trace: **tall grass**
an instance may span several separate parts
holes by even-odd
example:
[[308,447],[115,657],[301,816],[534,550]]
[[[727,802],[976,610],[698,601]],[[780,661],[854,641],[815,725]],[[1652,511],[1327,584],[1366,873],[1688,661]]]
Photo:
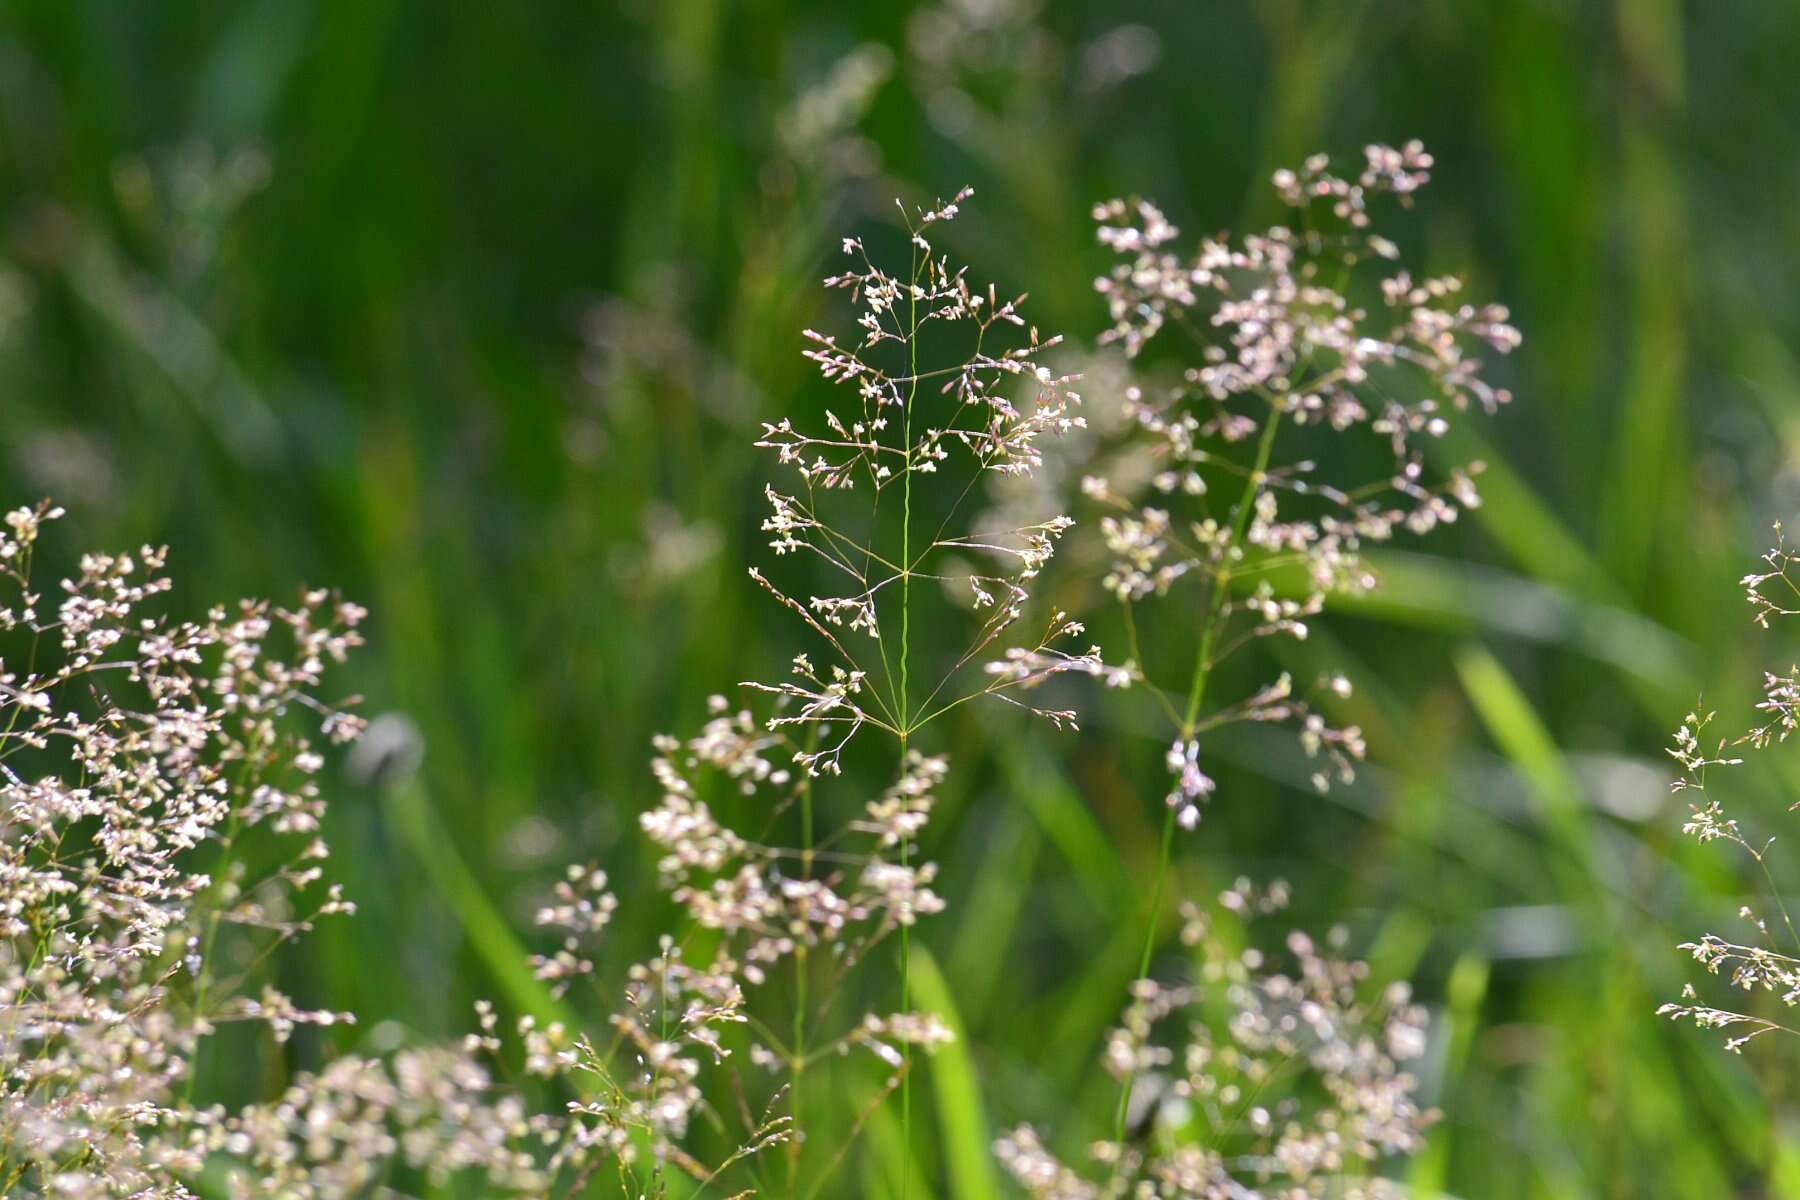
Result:
[[[829,666],[797,653],[784,680],[743,684],[762,712],[715,697],[697,735],[655,738],[658,802],[639,817],[676,916],[651,955],[610,981],[593,960],[622,907],[602,868],[573,865],[535,916],[562,944],[528,960],[557,1017],[522,1015],[509,1042],[486,999],[461,1046],[413,1049],[387,1062],[349,1054],[294,1079],[273,1105],[201,1105],[198,1067],[221,1018],[266,1021],[279,1045],[299,1026],[354,1022],[354,1015],[304,1009],[261,980],[269,953],[348,906],[338,884],[313,901],[328,850],[317,837],[266,876],[246,878],[237,841],[248,828],[312,836],[325,814],[311,742],[278,726],[290,710],[316,712],[333,741],[355,740],[364,724],[316,696],[326,659],[344,660],[364,610],[315,591],[273,617],[293,631],[293,665],[268,655],[269,608],[246,601],[236,622],[173,625],[133,611],[170,587],[130,556],[85,555],[53,620],[39,610],[30,560],[49,507],[13,511],[0,559],[19,596],[0,624],[23,639],[7,684],[9,774],[4,1011],[18,1035],[4,1064],[7,1185],[33,1195],[187,1195],[215,1176],[236,1194],[336,1196],[403,1185],[431,1195],[470,1179],[497,1193],[650,1195],[772,1192],[766,1158],[786,1146],[785,1194],[820,1195],[897,1092],[898,1194],[914,1187],[913,1050],[956,1043],[956,1000],[928,955],[919,960],[936,1011],[913,1012],[913,925],[942,909],[934,863],[913,861],[949,766],[914,743],[941,718],[974,701],[1002,701],[1064,729],[1076,716],[1040,694],[1070,674],[1165,695],[1137,659],[1110,667],[1063,610],[1034,614],[1031,591],[1073,521],[1043,514],[1011,526],[964,511],[983,481],[1028,481],[1053,440],[1085,428],[1072,382],[1042,361],[1058,344],[932,249],[933,228],[957,216],[969,193],[903,217],[911,268],[890,275],[855,237],[841,243],[853,266],[825,280],[857,309],[855,339],[807,330],[807,356],[847,397],[816,424],[765,420],[759,440],[793,482],[764,488],[770,549],[802,570],[748,575],[816,641]],[[1397,273],[1380,284],[1398,323],[1384,333],[1314,275],[1320,246],[1340,267],[1399,253],[1366,226],[1372,196],[1410,197],[1429,177],[1430,157],[1415,145],[1369,148],[1355,182],[1331,174],[1322,155],[1274,182],[1303,215],[1321,200],[1342,229],[1300,238],[1280,226],[1235,252],[1210,242],[1190,267],[1157,249],[1176,233],[1145,203],[1144,227],[1103,225],[1101,237],[1137,259],[1104,282],[1119,335],[1136,348],[1207,290],[1226,343],[1158,408],[1127,388],[1124,412],[1149,434],[1156,493],[1205,497],[1210,475],[1246,481],[1227,528],[1197,517],[1175,534],[1162,508],[1132,506],[1120,468],[1083,486],[1130,515],[1102,523],[1115,563],[1104,585],[1125,604],[1134,655],[1143,652],[1130,606],[1194,571],[1208,576],[1198,654],[1170,764],[1174,774],[1139,975],[1103,1058],[1121,1086],[1110,1142],[1095,1143],[1105,1190],[1063,1167],[1025,1125],[994,1144],[1006,1171],[1033,1195],[1097,1196],[1148,1187],[1194,1196],[1313,1187],[1421,1146],[1417,1080],[1401,1064],[1424,1053],[1426,1017],[1402,982],[1367,997],[1369,970],[1289,933],[1290,972],[1213,939],[1202,909],[1183,903],[1198,978],[1164,986],[1148,977],[1176,823],[1192,829],[1208,792],[1195,737],[1237,723],[1297,723],[1305,758],[1327,757],[1347,784],[1361,732],[1331,727],[1287,680],[1202,714],[1205,679],[1240,644],[1305,633],[1328,588],[1367,589],[1359,548],[1404,525],[1422,533],[1476,501],[1463,472],[1429,486],[1412,436],[1442,436],[1442,407],[1502,401],[1465,357],[1464,340],[1513,347],[1503,310],[1445,303],[1461,285]],[[1390,483],[1347,491],[1270,457],[1283,416],[1345,432],[1365,423],[1396,456]],[[945,1175],[964,1190],[993,1190],[979,1100],[960,1050],[943,1077]],[[866,1050],[892,1070],[849,1122],[806,1104],[824,1065]],[[836,787],[873,732],[893,739],[898,777],[873,800]],[[962,649],[927,662],[915,696],[912,625],[926,610],[969,627]],[[868,1007],[855,984],[889,940],[898,940],[898,1012]],[[1363,397],[1377,367],[1421,374],[1437,394],[1414,404]],[[1279,600],[1267,581],[1240,603],[1230,581],[1299,564],[1315,590],[1304,600]],[[1278,911],[1287,891],[1240,882],[1219,901],[1236,913]],[[222,924],[268,930],[267,947],[230,958],[218,942]],[[1318,496],[1328,515],[1297,518],[1291,501]],[[106,685],[111,671],[145,692],[134,702]],[[38,669],[44,641],[58,642],[67,662]],[[1229,450],[1258,429],[1247,469]],[[390,732],[369,756],[405,754]],[[538,1082],[498,1087],[495,1070]],[[1188,1042],[1163,1040],[1180,1015]],[[791,963],[791,987],[768,986]]]
[[[1270,3],[1212,12],[1157,4],[1117,19],[1056,3],[902,12],[793,4],[768,20],[707,3],[587,14],[256,6],[223,20],[22,3],[4,13],[4,373],[12,403],[0,443],[15,495],[57,494],[73,511],[68,544],[174,543],[194,595],[286,594],[296,578],[334,580],[373,609],[372,645],[347,667],[372,716],[404,710],[425,747],[419,769],[335,778],[327,829],[359,918],[321,929],[285,971],[365,1022],[325,1040],[371,1051],[386,1018],[457,1032],[477,995],[551,1019],[517,934],[559,877],[569,838],[606,864],[621,895],[649,896],[655,868],[633,831],[644,741],[741,668],[741,630],[766,612],[738,579],[758,540],[744,501],[762,473],[744,438],[751,415],[820,402],[788,335],[815,316],[822,231],[880,219],[899,178],[979,185],[983,211],[950,234],[964,258],[1003,264],[1047,326],[1091,329],[1086,204],[1140,186],[1201,229],[1267,223],[1266,174],[1304,149],[1418,132],[1440,155],[1435,201],[1406,246],[1510,300],[1532,348],[1511,367],[1522,403],[1492,429],[1456,428],[1441,463],[1486,459],[1483,508],[1420,555],[1371,554],[1385,588],[1339,604],[1354,616],[1279,651],[1297,679],[1343,665],[1359,686],[1346,708],[1381,766],[1320,802],[1252,729],[1220,737],[1208,772],[1232,800],[1172,852],[1171,879],[1209,894],[1246,867],[1290,878],[1306,925],[1347,916],[1381,977],[1414,976],[1439,1018],[1431,1092],[1446,1115],[1412,1178],[1427,1194],[1716,1195],[1785,1170],[1779,1086],[1692,1036],[1637,1019],[1683,981],[1663,947],[1736,910],[1743,884],[1712,855],[1688,852],[1652,803],[1661,734],[1695,699],[1768,658],[1743,646],[1729,582],[1784,505],[1795,390],[1791,265],[1780,249],[1795,158],[1784,77],[1800,27],[1787,9],[1497,3],[1422,13]],[[1010,879],[946,870],[938,885],[956,919],[919,935],[952,986],[988,1113],[1057,1128],[1046,1094],[1092,1096],[1088,1127],[1108,1128],[1116,1095],[1089,1059],[1135,970],[1144,930],[1105,920],[1155,873],[1164,770],[1154,714],[1106,706],[1077,738],[1030,754],[1007,721],[948,719],[940,728],[958,763],[922,852],[966,840],[993,845]],[[236,208],[197,199],[195,139],[267,152],[268,183]],[[773,132],[852,53],[877,82],[805,140]],[[645,953],[660,920],[615,923],[605,970]],[[286,1055],[257,1057],[272,1080],[321,1058],[305,1034]],[[935,1080],[917,1096],[923,1125],[938,1117]],[[403,988],[365,968],[394,960]],[[267,1090],[215,1075],[206,1089]]]

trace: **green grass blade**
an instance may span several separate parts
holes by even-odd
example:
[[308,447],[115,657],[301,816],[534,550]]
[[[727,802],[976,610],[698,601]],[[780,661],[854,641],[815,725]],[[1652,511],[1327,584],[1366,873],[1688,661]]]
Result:
[[412,849],[435,886],[458,919],[473,948],[504,991],[511,1004],[543,1021],[560,1021],[571,1026],[576,1024],[568,1007],[555,998],[529,967],[527,948],[515,937],[511,926],[484,891],[452,841],[434,819],[422,785],[414,778],[389,789],[385,800],[390,821]]
[[991,1150],[992,1142],[979,1077],[954,998],[933,956],[922,945],[914,944],[911,968],[913,989],[918,1009],[937,1015],[956,1036],[956,1041],[935,1051],[928,1066],[936,1102],[947,1176],[953,1200],[1000,1200],[999,1181]]

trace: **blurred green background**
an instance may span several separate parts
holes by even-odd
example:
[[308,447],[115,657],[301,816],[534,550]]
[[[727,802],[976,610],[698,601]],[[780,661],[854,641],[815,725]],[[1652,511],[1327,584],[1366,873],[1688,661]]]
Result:
[[[1742,1060],[1651,1013],[1691,973],[1673,946],[1735,911],[1744,882],[1728,858],[1683,847],[1660,747],[1703,691],[1735,728],[1780,640],[1753,632],[1736,588],[1772,521],[1800,509],[1800,87],[1800,5],[1744,1],[1378,3],[960,0],[934,6],[632,0],[617,5],[246,2],[158,5],[63,0],[0,4],[0,451],[9,506],[51,493],[72,511],[61,537],[80,545],[170,542],[184,606],[329,582],[371,607],[370,647],[352,670],[381,738],[334,781],[336,867],[362,912],[315,938],[282,968],[296,994],[364,1015],[343,1046],[465,1030],[472,997],[541,1004],[518,958],[535,901],[567,860],[608,867],[622,895],[615,959],[641,952],[666,915],[637,828],[652,732],[696,725],[706,695],[781,664],[796,642],[742,575],[762,551],[756,421],[819,402],[797,332],[836,320],[818,286],[842,235],[889,223],[893,201],[977,189],[943,243],[1069,338],[1079,366],[1103,320],[1088,206],[1121,192],[1152,195],[1190,235],[1274,218],[1266,177],[1310,151],[1421,137],[1439,158],[1436,179],[1403,229],[1434,269],[1469,271],[1474,292],[1508,300],[1527,342],[1509,365],[1517,401],[1453,449],[1490,461],[1478,518],[1382,561],[1387,589],[1326,623],[1297,664],[1348,667],[1373,760],[1357,788],[1313,798],[1285,750],[1240,737],[1201,833],[1183,842],[1183,886],[1205,895],[1240,873],[1293,880],[1303,922],[1345,921],[1381,973],[1413,976],[1440,1018],[1427,1091],[1446,1117],[1407,1178],[1421,1196],[1755,1196],[1800,1195],[1794,1048],[1766,1040]],[[967,1038],[925,1078],[920,1103],[969,1136],[1030,1118],[1073,1146],[1102,1129],[1111,1098],[1092,1062],[1130,974],[1159,815],[1161,745],[1101,710],[1067,738],[985,715],[945,734],[960,770],[930,840],[951,909],[920,932]],[[919,1153],[947,1196],[991,1195],[985,1165],[926,1135]],[[1739,814],[1774,832],[1795,782],[1778,767],[1748,779]],[[873,1167],[842,1186],[883,1195]]]

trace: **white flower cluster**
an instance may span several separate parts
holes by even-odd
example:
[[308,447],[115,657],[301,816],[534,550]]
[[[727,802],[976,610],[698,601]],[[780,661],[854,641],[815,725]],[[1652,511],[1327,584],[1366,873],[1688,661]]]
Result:
[[[1184,937],[1204,963],[1199,981],[1182,987],[1140,982],[1101,1059],[1112,1077],[1137,1081],[1124,1141],[1099,1141],[1089,1149],[1101,1183],[1057,1159],[1029,1126],[999,1138],[995,1149],[1001,1164],[1033,1200],[1102,1200],[1107,1197],[1152,1196],[1181,1200],[1265,1200],[1316,1194],[1383,1196],[1381,1180],[1357,1181],[1358,1170],[1389,1156],[1416,1152],[1435,1114],[1419,1108],[1408,1064],[1426,1052],[1426,1018],[1404,984],[1372,987],[1365,964],[1341,959],[1300,932],[1286,935],[1287,970],[1259,949],[1232,952],[1191,904]],[[1239,914],[1275,912],[1285,897],[1284,884],[1260,892],[1242,881],[1220,898],[1222,908]]]
[[[1245,702],[1203,711],[1207,677],[1230,655],[1264,636],[1304,638],[1329,593],[1375,587],[1360,551],[1404,532],[1423,534],[1478,504],[1475,463],[1432,477],[1422,445],[1447,434],[1453,415],[1472,406],[1491,412],[1511,397],[1486,377],[1483,350],[1505,355],[1520,343],[1503,306],[1462,302],[1462,281],[1450,276],[1414,280],[1393,241],[1373,231],[1380,198],[1409,204],[1429,178],[1431,157],[1415,142],[1398,149],[1370,145],[1360,174],[1340,177],[1324,155],[1274,177],[1275,191],[1295,210],[1295,221],[1237,241],[1207,238],[1191,256],[1170,249],[1180,233],[1159,208],[1145,201],[1111,201],[1095,208],[1100,240],[1121,259],[1097,284],[1113,323],[1103,337],[1148,364],[1141,380],[1123,390],[1128,438],[1089,467],[1082,492],[1104,512],[1098,525],[1113,563],[1103,585],[1125,608],[1162,601],[1201,615],[1188,679],[1169,680],[1159,667],[1173,655],[1150,641],[1157,631],[1148,616],[1131,622],[1133,673],[1171,719],[1177,747],[1169,760],[1178,785],[1170,800],[1190,828],[1207,788],[1195,760],[1197,733],[1226,721],[1290,719],[1300,724],[1309,754],[1329,751],[1333,768],[1314,773],[1318,787],[1348,776],[1362,744],[1356,728],[1332,729],[1312,706],[1286,694],[1276,703]],[[1346,466],[1368,456],[1332,444],[1360,433],[1393,463],[1384,474],[1357,479]],[[1166,368],[1148,353],[1165,328],[1184,334],[1197,353]]]
[[[1703,1029],[1728,1029],[1725,1047],[1736,1054],[1754,1039],[1771,1032],[1794,1033],[1793,1027],[1769,1012],[1750,1011],[1750,997],[1763,996],[1788,1009],[1800,1004],[1800,934],[1779,892],[1774,890],[1768,859],[1776,838],[1752,839],[1709,790],[1711,772],[1742,766],[1744,760],[1731,752],[1739,746],[1761,751],[1786,741],[1796,727],[1796,707],[1800,702],[1800,667],[1783,672],[1764,672],[1763,698],[1755,705],[1761,723],[1736,736],[1703,741],[1715,714],[1697,710],[1686,715],[1668,751],[1682,769],[1671,790],[1689,797],[1689,815],[1681,830],[1701,844],[1723,842],[1736,846],[1757,869],[1758,882],[1766,886],[1755,907],[1743,904],[1737,914],[1747,928],[1740,940],[1711,933],[1679,946],[1711,975],[1727,978],[1732,988],[1746,994],[1743,1008],[1724,1008],[1702,1001],[1692,984],[1685,986],[1679,1001],[1662,1004],[1657,1014],[1688,1021]],[[1765,569],[1748,573],[1740,581],[1759,627],[1768,628],[1770,620],[1800,614],[1792,605],[1800,557],[1787,547],[1780,523],[1775,525],[1775,545],[1762,556]]]

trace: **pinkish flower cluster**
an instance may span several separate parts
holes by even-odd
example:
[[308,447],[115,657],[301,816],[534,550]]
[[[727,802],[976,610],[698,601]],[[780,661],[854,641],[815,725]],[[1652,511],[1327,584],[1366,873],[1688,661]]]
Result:
[[[1399,149],[1370,145],[1360,174],[1336,175],[1324,155],[1275,176],[1275,191],[1294,209],[1293,222],[1242,239],[1208,238],[1190,255],[1172,250],[1179,230],[1148,201],[1112,201],[1095,208],[1100,238],[1121,260],[1097,285],[1113,321],[1101,340],[1119,343],[1146,367],[1123,393],[1129,436],[1093,462],[1082,489],[1105,513],[1098,525],[1113,563],[1103,585],[1125,609],[1167,603],[1198,636],[1175,651],[1192,657],[1189,672],[1169,678],[1170,647],[1152,641],[1157,628],[1148,614],[1129,620],[1132,659],[1125,673],[1153,695],[1173,728],[1171,805],[1190,828],[1206,792],[1194,757],[1197,733],[1234,720],[1290,720],[1300,725],[1308,753],[1329,760],[1312,776],[1319,787],[1349,775],[1362,743],[1356,729],[1329,727],[1313,702],[1283,683],[1276,695],[1206,708],[1208,679],[1221,662],[1263,637],[1304,638],[1329,593],[1374,587],[1362,550],[1404,532],[1423,534],[1475,505],[1478,463],[1433,475],[1425,450],[1470,406],[1493,413],[1510,395],[1488,379],[1485,352],[1505,355],[1520,343],[1503,306],[1466,302],[1456,276],[1417,278],[1401,263],[1397,244],[1373,229],[1383,198],[1407,205],[1429,178],[1432,159],[1416,142]],[[1335,443],[1359,434],[1392,455],[1386,474],[1355,478]],[[1182,351],[1154,364],[1147,352],[1164,333],[1178,334]]]

